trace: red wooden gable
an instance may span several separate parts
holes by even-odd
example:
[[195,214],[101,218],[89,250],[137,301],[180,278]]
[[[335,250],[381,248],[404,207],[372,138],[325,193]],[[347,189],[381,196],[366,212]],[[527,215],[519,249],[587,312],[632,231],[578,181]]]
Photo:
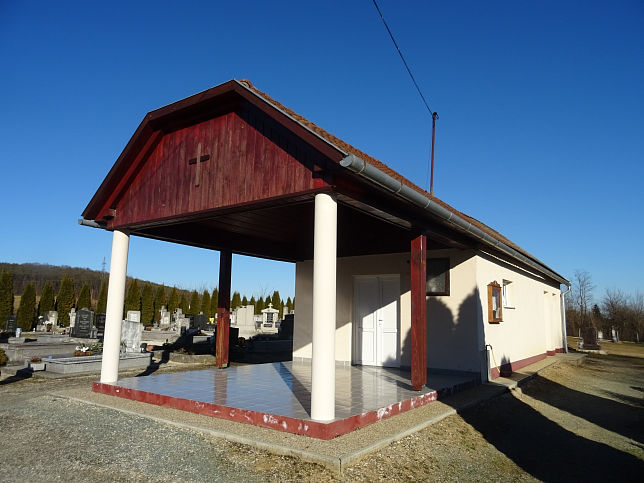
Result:
[[[242,110],[242,114],[233,111],[162,136],[136,175],[115,203],[115,215],[110,223],[113,227],[126,226],[130,227],[170,218],[187,217],[196,214],[310,191],[325,185],[321,180],[313,178],[313,152],[294,138],[276,135],[274,126],[260,115]],[[200,160],[196,159],[201,144]]]

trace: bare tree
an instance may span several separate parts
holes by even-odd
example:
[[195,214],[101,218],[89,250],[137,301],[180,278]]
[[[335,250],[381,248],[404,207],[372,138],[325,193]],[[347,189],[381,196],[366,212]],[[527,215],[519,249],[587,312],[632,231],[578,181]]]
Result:
[[579,326],[580,328],[592,326],[592,323],[590,313],[590,309],[592,302],[592,293],[595,286],[593,285],[591,276],[586,270],[576,270],[572,280],[572,291],[570,299],[574,308],[578,313],[579,319]]
[[630,305],[631,311],[633,318],[633,323],[635,332],[635,336],[636,342],[640,343],[640,335],[644,329],[644,293],[638,291],[632,298]]

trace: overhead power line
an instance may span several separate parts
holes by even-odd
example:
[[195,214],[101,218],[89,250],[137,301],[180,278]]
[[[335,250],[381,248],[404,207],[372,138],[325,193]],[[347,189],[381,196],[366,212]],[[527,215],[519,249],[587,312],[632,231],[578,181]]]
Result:
[[[428,167],[429,186],[430,194],[433,195],[434,167],[435,130],[435,125],[438,118],[438,114],[431,110],[406,60],[395,39],[393,34],[386,21],[378,5],[376,0],[372,0],[375,7],[403,63],[412,81],[420,96],[432,119],[432,130],[431,153],[431,163]],[[431,168],[431,177],[429,172]]]
[[404,56],[395,39],[393,34],[386,21],[376,1],[377,0],[372,0],[374,5],[377,10],[380,17],[405,67],[425,106],[433,117],[434,113],[430,108],[408,64]]

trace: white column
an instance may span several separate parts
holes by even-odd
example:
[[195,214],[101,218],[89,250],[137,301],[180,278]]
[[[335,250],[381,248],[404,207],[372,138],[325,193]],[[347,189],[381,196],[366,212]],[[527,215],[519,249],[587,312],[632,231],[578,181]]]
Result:
[[311,414],[313,420],[327,421],[335,418],[335,340],[336,318],[336,267],[337,223],[337,203],[329,194],[316,194],[315,199],[313,277],[313,311]]
[[114,229],[110,268],[104,340],[100,382],[112,384],[117,382],[118,376],[119,357],[121,338],[121,327],[125,294],[127,264],[129,244],[129,234]]

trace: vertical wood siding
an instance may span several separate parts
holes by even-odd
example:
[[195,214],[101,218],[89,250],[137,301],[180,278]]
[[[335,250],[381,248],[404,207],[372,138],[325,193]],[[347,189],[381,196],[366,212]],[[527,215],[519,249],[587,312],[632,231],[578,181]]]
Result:
[[[320,180],[311,178],[314,163],[325,165],[327,161],[317,152],[270,119],[248,108],[243,108],[236,112],[232,112],[165,135],[151,154],[134,180],[116,203],[117,214],[112,226],[122,226],[246,203],[305,191],[320,187]],[[188,160],[197,156],[198,143],[202,144],[201,155],[210,155],[210,159],[200,163],[200,184],[195,186],[196,164],[189,165]]]

